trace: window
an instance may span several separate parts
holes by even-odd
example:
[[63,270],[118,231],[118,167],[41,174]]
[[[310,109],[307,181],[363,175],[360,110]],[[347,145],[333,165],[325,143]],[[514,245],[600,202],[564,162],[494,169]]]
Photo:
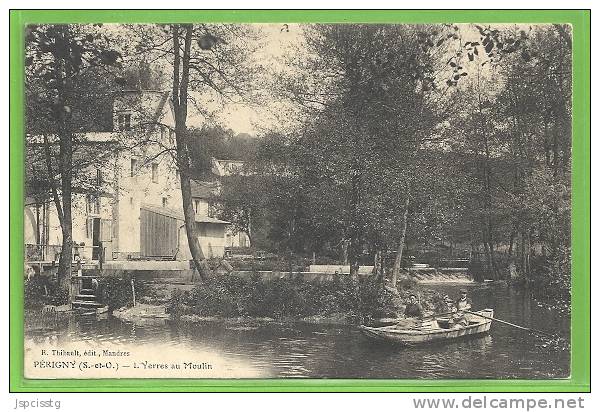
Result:
[[216,208],[214,202],[210,201],[208,203],[208,209],[207,214],[208,212],[208,217],[215,217],[216,212]]
[[162,200],[162,205],[163,207],[167,207],[168,201],[167,197],[163,197]]
[[118,129],[122,131],[126,131],[131,130],[131,114],[129,113],[122,113],[118,115]]
[[158,165],[157,163],[153,163],[152,166],[152,182],[154,183],[158,183]]
[[138,165],[137,159],[133,158],[131,160],[130,176],[132,177],[136,175],[135,174],[137,170],[137,163]]
[[194,209],[196,214],[198,213],[199,205],[199,201],[198,199],[194,199]]
[[105,242],[110,242],[112,239],[112,235],[113,231],[112,226],[112,220],[110,219],[100,219],[100,230],[99,237],[100,241]]
[[97,215],[100,214],[100,199],[98,196],[92,195],[88,195],[87,198],[87,213],[89,214],[93,214]]
[[103,182],[102,181],[102,170],[100,169],[96,169],[96,184],[97,186],[101,186]]
[[86,221],[86,238],[90,238],[91,239],[93,235],[93,218],[87,218]]

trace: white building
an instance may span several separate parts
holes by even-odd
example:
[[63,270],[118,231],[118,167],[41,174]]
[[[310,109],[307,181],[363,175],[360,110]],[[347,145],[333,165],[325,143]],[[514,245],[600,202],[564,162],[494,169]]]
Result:
[[[97,260],[101,244],[107,260],[150,259],[169,259],[186,260],[190,258],[183,222],[182,202],[179,180],[173,161],[175,142],[173,114],[169,92],[147,90],[143,91],[124,91],[115,96],[113,111],[113,132],[86,133],[79,136],[78,155],[82,165],[73,184],[72,211],[73,240],[78,246],[74,251],[87,261]],[[55,206],[51,198],[43,192],[27,197],[25,207],[25,241],[29,260],[54,260],[62,242],[62,234]],[[196,221],[199,240],[207,257],[223,256],[224,251],[226,222],[198,214]],[[36,138],[30,138],[28,145],[40,145]]]
[[[216,218],[216,214],[217,208],[215,202],[217,201],[221,186],[220,180],[204,181],[193,180],[191,187],[194,208],[197,219]],[[227,248],[238,247],[246,248],[251,246],[247,234],[243,232],[235,232],[230,225],[226,228],[223,246]],[[224,169],[217,169],[214,165],[223,161],[212,158],[212,173],[217,177],[227,176],[219,173]],[[226,162],[234,162],[239,165],[243,166],[243,162],[235,161],[225,161]]]

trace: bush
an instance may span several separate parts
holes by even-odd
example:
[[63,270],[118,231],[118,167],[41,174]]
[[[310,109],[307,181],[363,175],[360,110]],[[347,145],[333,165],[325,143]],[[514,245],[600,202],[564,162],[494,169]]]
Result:
[[362,320],[387,315],[395,311],[394,296],[379,283],[372,278],[358,282],[347,276],[336,276],[333,281],[315,282],[306,282],[302,280],[285,278],[271,281],[263,281],[256,275],[248,279],[235,276],[223,276],[210,279],[207,283],[197,285],[189,294],[173,293],[168,311],[178,317],[184,312],[204,316],[243,317],[302,318],[308,316],[325,316],[337,313],[345,313],[350,319]]
[[136,300],[140,299],[144,296],[151,294],[151,290],[145,282],[135,278],[131,274],[126,272],[123,276],[107,276],[98,278],[99,282],[97,294],[98,301],[108,306],[109,311],[133,304],[133,294],[131,286],[131,280],[133,277],[136,296]]
[[189,294],[187,291],[185,292],[178,289],[174,289],[172,293],[171,298],[167,307],[166,312],[170,314],[172,318],[177,319],[183,314],[185,313],[185,307],[186,309],[185,303],[189,298]]
[[369,277],[359,283],[359,311],[355,314],[362,319],[371,319],[379,317],[384,317],[395,316],[395,312],[394,295],[389,290],[385,288],[381,282],[377,282],[376,279]]
[[531,282],[534,297],[539,300],[556,304],[560,306],[565,306],[570,307],[571,295],[571,257],[569,248],[561,248],[553,256],[547,257],[539,256],[531,262],[532,271]]
[[61,286],[55,281],[46,276],[37,275],[26,281],[24,287],[24,302],[25,308],[32,309],[40,308],[46,305],[55,305],[55,306],[67,304],[69,300],[69,292],[67,288]]

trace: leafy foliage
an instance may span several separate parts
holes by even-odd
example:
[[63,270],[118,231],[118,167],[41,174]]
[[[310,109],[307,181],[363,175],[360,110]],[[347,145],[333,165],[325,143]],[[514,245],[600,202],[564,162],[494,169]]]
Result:
[[300,73],[282,81],[278,90],[302,108],[302,125],[284,134],[265,134],[257,153],[256,173],[264,178],[264,220],[273,248],[306,255],[314,251],[321,255],[342,257],[343,245],[349,240],[350,262],[371,263],[379,251],[399,251],[404,204],[408,204],[405,244],[417,250],[443,249],[472,258],[470,267],[476,278],[506,279],[513,275],[538,285],[552,295],[548,287],[556,287],[561,299],[569,296],[570,263],[571,40],[569,27],[561,25],[526,27],[461,26],[452,25],[395,27],[372,25],[309,26],[304,35],[310,55],[289,61]]
[[100,277],[97,296],[99,301],[107,306],[112,310],[131,305],[133,301],[132,279],[134,279],[134,285],[136,296],[138,300],[143,296],[147,296],[152,293],[151,290],[145,282],[134,277],[130,273],[126,273],[122,276],[110,276]]
[[44,305],[62,305],[68,303],[69,294],[68,289],[60,286],[57,282],[50,280],[50,278],[46,276],[35,276],[25,282],[24,293],[24,300],[25,308],[32,309],[40,308]]
[[240,317],[302,318],[308,316],[325,316],[335,314],[343,314],[350,319],[358,321],[388,315],[397,310],[392,294],[380,284],[371,280],[356,281],[347,276],[340,276],[331,281],[313,282],[285,278],[268,281],[262,280],[257,276],[247,279],[234,276],[215,277],[207,283],[196,286],[191,292],[174,294],[171,300],[170,312],[178,314],[187,313],[203,316]]

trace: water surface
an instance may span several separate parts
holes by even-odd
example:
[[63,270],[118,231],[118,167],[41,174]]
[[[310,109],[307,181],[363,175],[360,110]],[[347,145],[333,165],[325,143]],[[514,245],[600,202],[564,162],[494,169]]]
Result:
[[[67,347],[75,342],[87,342],[98,348],[108,345],[112,347],[154,348],[154,359],[176,353],[188,360],[203,361],[208,354],[214,355],[220,368],[206,377],[245,377],[268,378],[294,377],[327,378],[524,378],[564,378],[569,376],[570,353],[550,345],[538,336],[497,323],[493,324],[490,334],[473,338],[406,348],[374,342],[361,335],[354,326],[276,323],[232,324],[217,322],[189,324],[163,321],[142,326],[123,322],[111,317],[103,319],[87,319],[74,317],[51,328],[27,331],[26,342],[32,345],[50,344],[60,347]],[[509,288],[479,286],[469,286],[474,310],[489,307],[495,309],[495,317],[525,326],[558,333],[565,337],[569,336],[569,317],[538,306],[525,292]],[[455,297],[463,285],[426,285]]]

